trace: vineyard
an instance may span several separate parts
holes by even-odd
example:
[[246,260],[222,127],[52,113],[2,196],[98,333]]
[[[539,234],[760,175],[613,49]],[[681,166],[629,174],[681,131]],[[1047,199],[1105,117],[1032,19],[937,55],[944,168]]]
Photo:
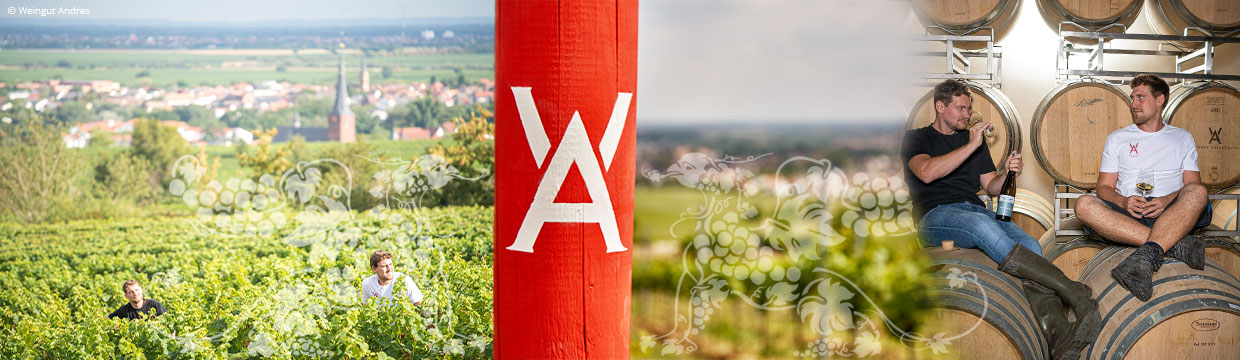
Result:
[[[303,229],[291,215],[288,225],[266,235],[206,233],[193,217],[72,222],[57,224],[0,224],[0,284],[5,290],[0,296],[0,358],[134,358],[220,359],[244,357],[305,358],[491,358],[492,320],[492,209],[488,207],[448,207],[440,208],[351,213],[353,228],[310,241],[291,235]],[[375,248],[393,252],[396,270],[412,276],[426,297],[419,307],[403,301],[387,307],[359,303],[361,280],[371,274],[367,258]],[[144,322],[105,318],[107,314],[126,302],[120,285],[127,279],[137,279],[146,290],[146,297],[161,301],[169,313]]]

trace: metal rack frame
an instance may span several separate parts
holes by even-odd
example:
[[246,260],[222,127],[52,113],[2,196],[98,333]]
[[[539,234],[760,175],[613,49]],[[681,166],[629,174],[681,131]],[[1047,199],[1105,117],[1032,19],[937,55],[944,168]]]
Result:
[[[1095,31],[1064,31],[1065,27],[1084,28],[1078,24],[1063,21],[1059,30],[1060,44],[1056,56],[1056,64],[1058,76],[1063,77],[1073,76],[1109,78],[1129,78],[1144,73],[1153,74],[1166,79],[1178,79],[1178,83],[1190,80],[1221,80],[1240,81],[1240,74],[1214,74],[1214,50],[1217,45],[1236,43],[1240,43],[1240,29],[1222,34],[1214,34],[1202,28],[1191,27],[1186,29],[1183,35],[1126,34],[1126,27],[1121,24],[1113,24]],[[1105,54],[1143,55],[1154,56],[1175,56],[1176,72],[1119,71],[1105,69]],[[1125,49],[1117,49],[1107,41],[1113,39],[1159,41],[1159,50]],[[1163,49],[1163,42],[1183,42],[1202,43],[1202,48],[1190,51]],[[1088,54],[1087,66],[1083,69],[1071,69],[1069,62],[1070,56],[1076,54]],[[1097,39],[1098,45],[1080,45],[1069,42],[1067,38],[1086,39]],[[1184,64],[1201,58],[1203,64],[1184,70]],[[1122,31],[1118,33],[1102,32],[1111,28],[1117,28]],[[1189,35],[1190,31],[1204,35]]]
[[[941,57],[945,60],[945,68],[943,72],[920,73],[920,77],[928,83],[934,81],[949,79],[963,79],[979,81],[986,81],[996,88],[1001,88],[1002,80],[1001,76],[1002,66],[1002,47],[995,45],[992,27],[981,27],[959,34],[954,33],[941,27],[932,26],[926,28],[926,35],[912,38],[916,41],[923,41],[941,43],[945,43],[945,51],[928,51],[912,52],[914,56]],[[986,42],[986,49],[973,51],[958,49],[954,46],[954,42]],[[986,58],[984,73],[974,73],[971,58]],[[968,35],[981,30],[991,30],[989,35]],[[930,34],[933,28],[949,34]]]

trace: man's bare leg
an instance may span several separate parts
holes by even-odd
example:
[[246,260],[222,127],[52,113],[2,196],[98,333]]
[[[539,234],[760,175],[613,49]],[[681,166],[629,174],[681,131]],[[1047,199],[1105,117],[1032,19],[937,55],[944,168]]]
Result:
[[1168,207],[1158,218],[1154,225],[1153,230],[1148,233],[1148,238],[1136,245],[1144,244],[1144,242],[1154,242],[1160,245],[1164,251],[1169,250],[1186,235],[1190,232],[1197,221],[1207,202],[1206,189],[1201,184],[1193,183],[1184,186],[1174,204]]
[[1094,196],[1081,196],[1077,201],[1074,208],[1077,217],[1084,223],[1104,238],[1116,242],[1137,246],[1142,245],[1150,239],[1151,229],[1124,214],[1114,211],[1102,200]]
[[1184,261],[1190,267],[1196,269],[1204,269],[1204,246],[1200,240],[1195,238],[1183,243],[1184,246],[1176,246],[1191,229],[1205,205],[1205,188],[1199,184],[1187,184],[1180,190],[1179,197],[1174,204],[1163,211],[1159,216],[1145,243],[1110,272],[1120,285],[1131,292],[1134,296],[1142,301],[1148,301],[1152,295],[1152,274],[1162,266],[1164,254]]

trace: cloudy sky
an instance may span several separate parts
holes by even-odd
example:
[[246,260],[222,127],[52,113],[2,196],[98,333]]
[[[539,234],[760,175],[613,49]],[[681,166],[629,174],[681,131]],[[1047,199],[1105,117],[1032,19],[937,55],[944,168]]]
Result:
[[[888,0],[646,0],[640,6],[638,115],[645,119],[682,123],[700,123],[740,121],[807,122],[850,122],[899,121],[904,110],[891,104],[889,91],[904,84],[894,73],[903,66],[891,33],[908,17],[907,2]],[[91,8],[91,20],[140,19],[182,22],[249,22],[275,20],[319,20],[494,16],[494,0],[298,0],[294,1],[214,0],[175,1],[159,0],[0,0],[4,6]]]

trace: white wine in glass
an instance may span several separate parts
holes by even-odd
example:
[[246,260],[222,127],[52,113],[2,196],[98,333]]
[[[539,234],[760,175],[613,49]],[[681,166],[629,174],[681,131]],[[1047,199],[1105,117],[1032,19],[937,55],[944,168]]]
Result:
[[1148,198],[1154,189],[1153,179],[1152,174],[1147,171],[1143,171],[1138,178],[1138,182],[1135,187],[1142,193],[1142,196]]

